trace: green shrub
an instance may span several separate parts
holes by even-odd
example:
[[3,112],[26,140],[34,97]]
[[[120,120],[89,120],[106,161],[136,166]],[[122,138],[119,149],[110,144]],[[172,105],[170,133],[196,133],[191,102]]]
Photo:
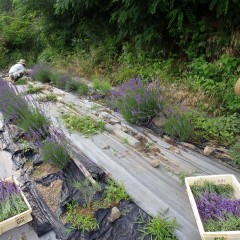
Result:
[[55,74],[55,79],[54,79],[56,87],[61,89],[63,90],[67,89],[66,88],[67,83],[72,81],[72,79],[69,75],[63,74],[58,73],[60,74]]
[[82,95],[86,95],[88,92],[88,85],[83,82],[79,82],[78,91],[79,94]]
[[35,80],[43,83],[47,83],[51,82],[51,79],[52,71],[50,67],[47,63],[42,63],[35,65],[31,71],[30,76]]
[[237,140],[240,133],[240,122],[239,117],[235,114],[228,116],[214,117],[210,118],[199,115],[193,115],[192,117],[192,121],[194,128],[194,138],[200,140],[198,139],[212,140],[219,144],[228,145],[233,143]]
[[86,95],[88,91],[88,86],[83,82],[79,80],[75,80],[69,79],[70,80],[66,81],[65,90],[69,92],[76,92],[80,94],[81,95]]
[[239,141],[232,146],[231,147],[229,153],[231,158],[235,163],[239,164],[240,162],[240,143]]
[[110,92],[111,88],[111,86],[110,82],[97,79],[94,79],[93,82],[93,87],[94,89],[99,91],[100,93],[105,94],[109,92]]
[[129,123],[138,124],[142,124],[148,122],[152,118],[158,114],[162,109],[163,105],[158,94],[157,90],[153,89],[150,89],[146,86],[144,86],[139,76],[137,79],[131,79],[126,83],[122,85],[112,92],[111,97],[114,103],[114,107],[116,107],[122,115]]
[[218,60],[212,63],[207,61],[204,57],[200,57],[193,60],[188,66],[190,70],[186,74],[187,79],[192,88],[197,91],[201,88],[204,92],[210,96],[215,98],[218,102],[224,109],[233,113],[239,110],[240,105],[239,98],[233,93],[233,89],[239,74],[239,59],[226,55],[222,55]]
[[190,115],[187,113],[172,112],[167,118],[163,126],[164,131],[169,135],[177,138],[181,141],[186,141],[192,136],[193,132],[193,127],[191,122]]
[[65,90],[69,92],[77,92],[79,87],[79,81],[75,80],[71,80],[67,81],[67,82],[65,86]]
[[64,144],[60,144],[54,139],[56,138],[50,138],[52,139],[47,139],[44,143],[42,147],[42,154],[44,162],[49,162],[54,165],[60,168],[64,168],[68,163],[70,159],[69,155],[65,147],[64,148]]

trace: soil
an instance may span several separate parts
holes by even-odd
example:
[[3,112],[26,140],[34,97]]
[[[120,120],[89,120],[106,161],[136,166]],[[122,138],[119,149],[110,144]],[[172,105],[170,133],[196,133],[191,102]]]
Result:
[[58,202],[61,196],[62,186],[62,180],[56,180],[52,182],[51,183],[48,187],[47,187],[40,185],[42,184],[37,184],[37,189],[43,198],[44,200],[52,211],[54,213],[55,213],[58,207]]
[[32,178],[35,180],[43,177],[50,174],[59,172],[60,170],[59,168],[48,163],[45,163],[40,165],[36,167],[35,166],[34,174],[33,172]]

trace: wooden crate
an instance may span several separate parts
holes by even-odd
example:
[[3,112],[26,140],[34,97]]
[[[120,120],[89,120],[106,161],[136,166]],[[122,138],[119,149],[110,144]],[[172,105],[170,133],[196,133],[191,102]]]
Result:
[[234,190],[234,195],[236,199],[240,199],[240,185],[238,181],[234,175],[208,175],[210,176],[205,176],[189,177],[185,178],[185,182],[189,198],[194,214],[197,224],[202,240],[240,240],[240,228],[239,231],[229,231],[209,232],[205,232],[203,226],[196,204],[194,197],[191,190],[190,186],[194,184],[201,184],[205,181],[209,181],[214,183],[217,184],[229,184],[233,186]]
[[[31,207],[26,198],[21,190],[20,189],[20,193],[25,202],[29,209],[17,215],[5,220],[1,222],[0,223],[0,235],[5,232],[16,227],[18,227],[26,223],[31,221],[32,219],[31,213],[32,211]],[[9,181],[13,182],[17,185],[18,185],[17,180],[13,177],[5,179],[5,181]]]

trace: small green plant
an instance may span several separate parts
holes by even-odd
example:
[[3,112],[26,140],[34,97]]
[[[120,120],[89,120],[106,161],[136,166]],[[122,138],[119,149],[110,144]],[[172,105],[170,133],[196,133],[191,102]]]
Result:
[[32,85],[29,85],[27,90],[26,93],[27,94],[34,94],[39,93],[43,90],[42,87],[35,87],[31,84]]
[[103,94],[105,94],[109,92],[110,92],[111,88],[111,86],[110,82],[97,79],[94,79],[93,82],[93,88]]
[[104,193],[104,200],[106,203],[110,203],[114,202],[117,203],[123,199],[128,200],[130,199],[125,189],[123,184],[119,184],[112,180],[113,179],[108,179],[106,189]]
[[122,139],[122,143],[127,144],[129,144],[128,138],[127,137]]
[[55,139],[47,139],[44,143],[42,149],[42,155],[44,162],[49,162],[56,166],[60,168],[64,168],[68,163],[70,159],[69,155],[65,147],[62,145],[58,143],[57,143]]
[[145,145],[146,148],[148,149],[155,144],[153,143],[155,142],[146,142]]
[[82,195],[85,201],[86,205],[86,207],[90,207],[91,204],[94,196],[97,191],[97,186],[92,186],[89,180],[87,179],[86,178],[83,182],[75,181],[73,183],[73,187],[81,192]]
[[66,221],[71,224],[70,230],[71,229],[75,229],[82,230],[84,234],[85,231],[92,231],[100,227],[95,217],[91,214],[82,214],[84,213],[80,210],[78,205],[77,202],[73,202],[72,204],[67,204]]
[[73,131],[77,131],[81,133],[86,136],[90,136],[98,133],[103,131],[105,126],[105,123],[102,121],[96,121],[92,118],[88,116],[82,117],[76,116],[78,115],[73,115],[63,114],[62,117],[65,124],[69,129]]
[[70,103],[66,103],[66,106],[71,109],[74,109],[75,104],[72,102],[68,102]]
[[181,187],[182,186],[184,186],[185,182],[185,178],[188,177],[192,176],[193,174],[192,172],[192,174],[184,172],[181,172],[179,175],[179,179]]
[[231,147],[229,153],[231,158],[235,163],[239,164],[240,162],[240,141],[239,141],[232,146]]
[[78,93],[81,95],[86,95],[88,92],[88,85],[83,82],[80,81],[78,87]]
[[172,112],[168,117],[165,122],[163,126],[164,131],[169,135],[177,138],[181,141],[186,141],[192,136],[193,130],[193,126],[192,126],[189,114],[185,113]]
[[24,78],[20,78],[19,80],[14,83],[17,85],[23,85],[27,84],[27,80]]
[[57,95],[52,93],[50,94],[45,97],[45,101],[53,101],[53,102],[57,101]]
[[[156,217],[151,218],[143,229],[139,230],[140,231],[144,234],[143,235],[141,239],[145,239],[146,236],[149,236],[151,240],[168,240],[166,239],[173,240],[177,240],[177,238],[175,234],[175,230],[177,229],[178,225],[176,219],[170,220],[164,216],[161,216],[160,214]],[[140,219],[140,223],[144,223],[144,221]]]

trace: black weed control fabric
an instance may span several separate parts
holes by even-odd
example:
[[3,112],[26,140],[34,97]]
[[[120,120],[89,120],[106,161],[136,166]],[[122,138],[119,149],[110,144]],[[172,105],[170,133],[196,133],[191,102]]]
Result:
[[[121,212],[121,217],[112,223],[107,220],[111,212],[111,208],[105,209],[100,209],[96,211],[95,216],[99,224],[99,229],[91,232],[85,232],[84,234],[79,230],[74,230],[69,233],[69,224],[64,225],[59,221],[59,217],[66,211],[66,204],[75,201],[77,201],[79,205],[85,205],[85,201],[81,193],[72,186],[73,181],[83,181],[85,177],[72,160],[67,167],[57,173],[52,173],[34,181],[31,179],[31,175],[34,170],[34,167],[42,163],[41,154],[37,152],[34,146],[26,148],[26,147],[9,140],[11,138],[8,137],[4,139],[5,134],[1,134],[1,139],[3,139],[5,146],[5,150],[9,151],[12,154],[13,168],[21,170],[21,176],[19,180],[23,185],[22,189],[32,208],[33,221],[29,223],[39,237],[47,233],[52,230],[55,232],[57,238],[63,240],[138,240],[142,239],[142,232],[140,231],[145,225],[140,222],[148,222],[149,216],[133,202],[129,201],[121,201],[118,207]],[[60,179],[63,181],[61,195],[56,213],[52,212],[43,199],[36,188],[36,184],[40,184],[43,186],[48,186],[53,182]],[[94,196],[94,200],[99,200],[102,198],[106,184],[105,177],[106,177],[105,173],[84,155],[78,155],[77,157],[92,176],[101,186],[102,192],[97,192]],[[32,162],[32,167],[26,171],[22,169],[27,159]],[[146,237],[143,239],[146,240],[150,238]]]

